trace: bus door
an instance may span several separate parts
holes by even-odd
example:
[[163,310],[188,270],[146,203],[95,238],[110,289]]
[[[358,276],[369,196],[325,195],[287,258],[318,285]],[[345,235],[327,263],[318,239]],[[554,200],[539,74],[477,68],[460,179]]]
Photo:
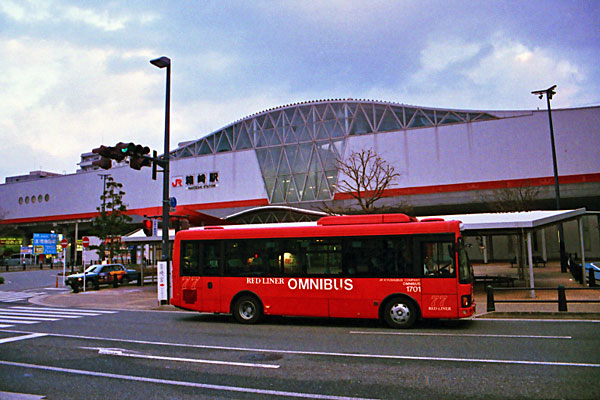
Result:
[[421,288],[422,296],[421,313],[424,318],[458,318],[457,273],[454,240],[454,235],[433,235],[417,240],[418,251],[422,276]]
[[193,310],[201,310],[201,294],[202,280],[201,273],[200,245],[198,241],[182,241],[180,247],[179,262],[179,266],[178,270],[174,272],[172,283],[174,291],[175,302],[182,307]]
[[221,294],[221,256],[220,258],[222,241],[205,241],[200,243],[201,263],[202,277],[199,289],[202,305],[201,310],[205,312],[221,312],[220,302]]

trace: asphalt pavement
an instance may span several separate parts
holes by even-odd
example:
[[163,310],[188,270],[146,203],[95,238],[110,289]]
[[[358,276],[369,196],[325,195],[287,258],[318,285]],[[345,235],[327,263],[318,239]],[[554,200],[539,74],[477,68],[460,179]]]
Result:
[[[500,288],[494,291],[495,311],[488,313],[486,288],[487,284],[479,282],[475,286],[475,301],[477,306],[475,318],[520,318],[524,317],[541,318],[591,319],[600,320],[600,288],[593,290],[581,290],[582,285],[574,281],[569,273],[561,273],[558,265],[554,264],[543,268],[536,268],[534,272],[534,284],[536,288],[553,288],[553,290],[522,290],[529,287],[527,281],[516,280],[514,287]],[[169,305],[160,305],[157,299],[157,285],[150,283],[143,286],[128,285],[115,288],[109,287],[78,293],[67,292],[39,296],[29,299],[30,303],[53,307],[89,307],[119,310],[152,310],[173,311],[178,309]],[[497,275],[518,277],[518,269],[504,264],[475,266],[475,275]],[[567,311],[558,311],[558,285],[566,287]],[[517,300],[521,302],[502,303],[501,300]]]

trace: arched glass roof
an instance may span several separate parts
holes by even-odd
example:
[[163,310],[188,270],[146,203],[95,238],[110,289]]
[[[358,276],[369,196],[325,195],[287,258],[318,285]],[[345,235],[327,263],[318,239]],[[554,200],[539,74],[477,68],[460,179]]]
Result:
[[353,136],[471,122],[498,118],[484,112],[434,109],[382,102],[347,100],[329,100],[299,103],[268,110],[245,118],[196,141],[190,142],[170,153],[176,159],[228,152],[255,149],[270,203],[279,204],[332,199],[337,179],[336,159],[342,157],[346,137]]

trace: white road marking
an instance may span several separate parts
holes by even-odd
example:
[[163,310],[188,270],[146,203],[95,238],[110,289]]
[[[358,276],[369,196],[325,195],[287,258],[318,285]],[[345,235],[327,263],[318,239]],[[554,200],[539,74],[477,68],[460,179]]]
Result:
[[90,310],[67,309],[57,308],[18,306],[13,306],[6,308],[0,308],[0,328],[7,328],[13,326],[12,324],[28,324],[51,321],[59,321],[63,319],[76,319],[84,317],[91,317],[118,313],[118,311]]
[[41,333],[33,333],[27,335],[12,337],[0,339],[0,344],[16,341],[24,340],[29,339],[46,336],[48,335]]
[[36,310],[43,311],[55,311],[65,313],[76,313],[80,314],[91,313],[95,315],[106,314],[113,314],[118,313],[118,311],[102,310],[79,309],[73,308],[60,308],[42,307],[20,306],[11,306],[10,309]]
[[48,366],[6,361],[0,361],[0,365],[34,369],[73,374],[133,381],[159,384],[168,385],[190,387],[210,390],[246,393],[294,398],[303,398],[325,400],[376,400],[354,397],[349,397],[296,392],[271,390],[209,384],[193,382],[179,381],[136,376],[100,372]]
[[28,320],[49,321],[56,321],[60,319],[54,318],[49,318],[49,316],[37,316],[36,318],[35,314],[24,314],[8,313],[4,313],[4,312],[0,314],[0,318],[4,318],[3,317],[7,318],[23,320]]
[[57,313],[45,313],[35,312],[15,311],[11,311],[4,309],[0,309],[0,316],[6,316],[11,318],[14,316],[26,316],[33,317],[38,316],[42,321],[44,317],[52,318],[50,317],[72,318],[77,319],[75,318],[80,318],[83,316],[69,315],[64,315]]
[[0,302],[6,302],[8,303],[13,302],[17,302],[41,295],[46,294],[45,292],[28,292],[20,291],[22,292],[16,291],[17,292],[11,291],[0,291]]
[[351,334],[372,335],[387,335],[410,336],[441,336],[464,337],[475,337],[510,338],[515,338],[538,339],[572,339],[572,336],[554,336],[532,335],[516,335],[494,334],[475,334],[441,333],[412,332],[387,332],[381,331],[377,332],[355,331],[350,331]]
[[3,318],[0,317],[0,323],[4,323],[21,324],[34,324],[39,322],[41,321],[28,321],[11,319]]
[[148,355],[144,354],[134,353],[125,349],[124,349],[89,347],[80,347],[83,349],[99,350],[99,354],[106,355],[110,355],[124,357],[148,359],[183,362],[206,364],[224,365],[246,367],[273,369],[279,369],[281,365],[252,363],[234,362],[214,360],[197,359],[173,357]]
[[[553,366],[584,367],[585,368],[600,368],[600,364],[551,361],[518,360],[484,359],[472,358],[440,357],[399,355],[326,352],[312,351],[290,350],[236,347],[177,343],[161,342],[115,338],[108,338],[78,335],[47,333],[48,336],[62,337],[113,342],[126,343],[144,344],[160,346],[165,346],[229,351],[252,352],[315,356],[334,357],[361,358],[392,360],[440,361],[445,361],[471,363],[506,364],[538,365]],[[15,331],[13,332],[26,333],[21,331]],[[6,329],[5,332],[12,332]]]

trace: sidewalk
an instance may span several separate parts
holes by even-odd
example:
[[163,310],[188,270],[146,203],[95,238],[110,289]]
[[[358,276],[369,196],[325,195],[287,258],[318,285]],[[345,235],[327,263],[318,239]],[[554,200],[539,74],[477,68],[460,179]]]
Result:
[[[157,289],[156,284],[146,284],[140,287],[132,285],[115,288],[103,287],[99,291],[93,290],[85,292],[56,294],[40,296],[30,299],[30,303],[54,307],[101,308],[123,310],[149,310],[172,311],[178,309],[169,305],[159,305],[157,299]],[[487,313],[487,296],[484,283],[476,283],[474,296],[477,307],[475,318],[546,318],[589,319],[600,320],[600,303],[567,303],[568,312],[558,312],[558,302],[548,303],[495,303],[496,312]],[[536,288],[547,287],[557,289],[550,291],[535,290],[535,300],[558,300],[558,286],[562,285],[566,288],[581,288],[582,285],[574,281],[569,273],[560,273],[560,266],[556,263],[550,263],[547,267],[534,269],[534,282]],[[475,275],[503,275],[518,278],[518,268],[510,268],[510,264],[474,265]],[[600,289],[595,290],[566,290],[567,300],[600,300]],[[531,290],[509,290],[507,291],[495,291],[494,300],[509,299],[531,300]],[[530,287],[525,281],[517,280],[514,288]],[[525,273],[528,277],[529,272],[526,268]]]
[[[502,290],[494,291],[495,311],[487,313],[487,296],[486,289],[487,285],[480,282],[475,285],[475,299],[477,306],[476,317],[481,318],[521,318],[528,317],[547,318],[600,319],[600,288],[593,290],[570,290],[584,287],[575,281],[570,273],[561,273],[559,262],[549,262],[546,267],[534,268],[534,288],[553,288],[553,290],[535,290],[533,299],[531,290],[503,290],[504,286],[497,286]],[[518,278],[518,268],[506,263],[497,263],[499,264],[474,265],[475,276],[488,275],[499,275]],[[558,312],[558,285],[566,287],[567,312]],[[529,288],[529,268],[524,269],[525,280],[515,280],[514,289]],[[504,299],[517,300],[537,300],[544,301],[553,300],[551,303],[500,303],[496,301]],[[590,300],[599,301],[598,303],[582,303],[568,302],[571,300]]]
[[91,290],[84,292],[75,293],[71,292],[67,293],[46,295],[36,297],[29,299],[30,303],[52,307],[98,308],[103,308],[115,310],[156,310],[171,311],[178,310],[174,307],[169,305],[159,305],[157,298],[157,285],[152,283],[141,286],[135,286],[135,284],[116,288],[108,287],[103,287],[99,290]]

